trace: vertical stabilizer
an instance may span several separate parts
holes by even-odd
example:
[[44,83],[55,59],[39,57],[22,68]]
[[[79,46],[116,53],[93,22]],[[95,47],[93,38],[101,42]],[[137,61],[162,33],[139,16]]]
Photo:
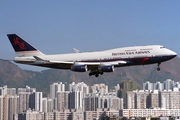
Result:
[[45,55],[42,53],[37,49],[21,38],[17,35],[15,34],[7,34],[8,37],[18,57],[32,56],[36,56]]

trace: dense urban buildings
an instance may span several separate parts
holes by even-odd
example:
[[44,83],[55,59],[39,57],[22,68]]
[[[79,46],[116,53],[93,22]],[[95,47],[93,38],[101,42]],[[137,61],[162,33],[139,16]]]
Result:
[[[167,116],[179,117],[180,115],[180,109],[164,109],[156,108],[158,109],[154,108],[156,109],[123,109],[119,110],[119,115],[122,116],[129,118],[147,118],[147,119],[151,117],[163,117],[161,116],[169,117]],[[165,120],[170,120],[168,119],[162,119]],[[177,120],[179,120],[178,118]]]
[[117,93],[117,94],[119,98],[123,98],[123,106],[125,109],[125,102],[127,101],[126,98],[126,92],[129,91],[136,90],[137,89],[136,82],[131,80],[123,80],[125,81],[120,81],[119,84],[119,89]]
[[166,90],[166,91],[176,89],[174,88],[180,89],[180,82],[175,82],[170,79],[168,79],[162,83],[158,81],[155,83],[151,83],[148,81],[147,80],[144,84],[143,82],[143,90],[157,90],[161,91]]
[[[109,117],[114,119],[119,117],[119,119],[123,117],[131,118],[144,117],[148,118],[152,117],[171,116],[173,115],[175,117],[180,116],[180,87],[179,82],[175,82],[170,79],[168,79],[162,83],[158,82],[154,83],[147,82],[143,83],[143,90],[137,90],[135,81],[123,81],[116,85],[113,90],[109,91],[107,85],[103,84],[95,84],[90,87],[86,84],[82,82],[78,83],[73,82],[69,84],[68,91],[65,91],[65,86],[62,82],[58,83],[54,83],[50,85],[50,97],[43,98],[43,92],[37,92],[36,88],[32,88],[28,86],[24,88],[17,88],[9,88],[6,86],[0,87],[0,120],[55,120],[59,119],[68,120],[76,119],[83,120],[89,120],[96,119],[105,118]],[[117,96],[122,96],[121,98]]]

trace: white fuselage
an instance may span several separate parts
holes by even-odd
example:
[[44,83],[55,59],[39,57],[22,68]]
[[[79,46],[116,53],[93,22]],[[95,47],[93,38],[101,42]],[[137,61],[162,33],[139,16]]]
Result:
[[[83,61],[89,62],[87,61],[93,62],[112,61],[121,59],[123,60],[127,60],[135,58],[139,58],[154,57],[169,56],[176,55],[176,53],[160,45],[151,45],[147,46],[143,46],[127,47],[120,48],[107,50],[103,51],[95,52],[74,53],[66,54],[48,55],[45,55],[37,56],[44,60],[60,61],[73,62],[85,62]],[[21,62],[18,60],[23,60],[21,59],[32,61],[36,61],[36,60],[33,56],[30,56],[26,57],[17,57],[13,60],[16,62]]]
[[[73,71],[80,72],[85,72],[89,70],[90,71],[89,76],[94,75],[98,77],[100,73],[101,75],[105,72],[112,72],[114,71],[114,67],[118,67],[136,65],[144,65],[149,64],[158,63],[158,69],[157,67],[158,72],[160,69],[159,67],[160,63],[169,60],[173,58],[178,55],[176,53],[168,49],[167,49],[160,45],[139,46],[131,47],[126,47],[96,52],[90,52],[76,53],[64,54],[50,55],[46,55],[41,52],[30,44],[17,35],[15,34],[7,34],[8,37],[18,57],[14,57],[14,61],[18,63],[32,65],[51,68],[64,69],[69,69]],[[75,49],[75,52],[79,52],[79,51]]]

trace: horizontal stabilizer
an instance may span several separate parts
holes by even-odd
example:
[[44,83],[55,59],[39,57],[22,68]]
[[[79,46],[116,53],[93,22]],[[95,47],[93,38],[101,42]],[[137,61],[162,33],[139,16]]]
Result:
[[44,60],[36,56],[32,56],[38,61],[44,61]]

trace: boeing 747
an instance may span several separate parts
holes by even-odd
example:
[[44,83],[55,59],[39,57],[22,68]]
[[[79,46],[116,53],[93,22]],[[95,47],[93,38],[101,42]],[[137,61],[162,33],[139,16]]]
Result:
[[177,56],[177,54],[171,50],[168,49],[160,45],[137,46],[133,47],[126,47],[107,50],[103,51],[95,52],[78,52],[74,53],[66,54],[48,55],[44,54],[24,40],[17,35],[15,34],[7,34],[8,37],[17,55],[17,57],[15,57],[13,61],[17,63],[25,64],[44,67],[60,69],[67,69],[78,72],[85,72],[90,71],[88,76],[95,75],[97,78],[101,73],[101,75],[105,72],[113,72],[115,67],[119,67],[137,65],[157,64],[157,69],[159,72],[160,68],[160,64],[165,61],[169,60]]

